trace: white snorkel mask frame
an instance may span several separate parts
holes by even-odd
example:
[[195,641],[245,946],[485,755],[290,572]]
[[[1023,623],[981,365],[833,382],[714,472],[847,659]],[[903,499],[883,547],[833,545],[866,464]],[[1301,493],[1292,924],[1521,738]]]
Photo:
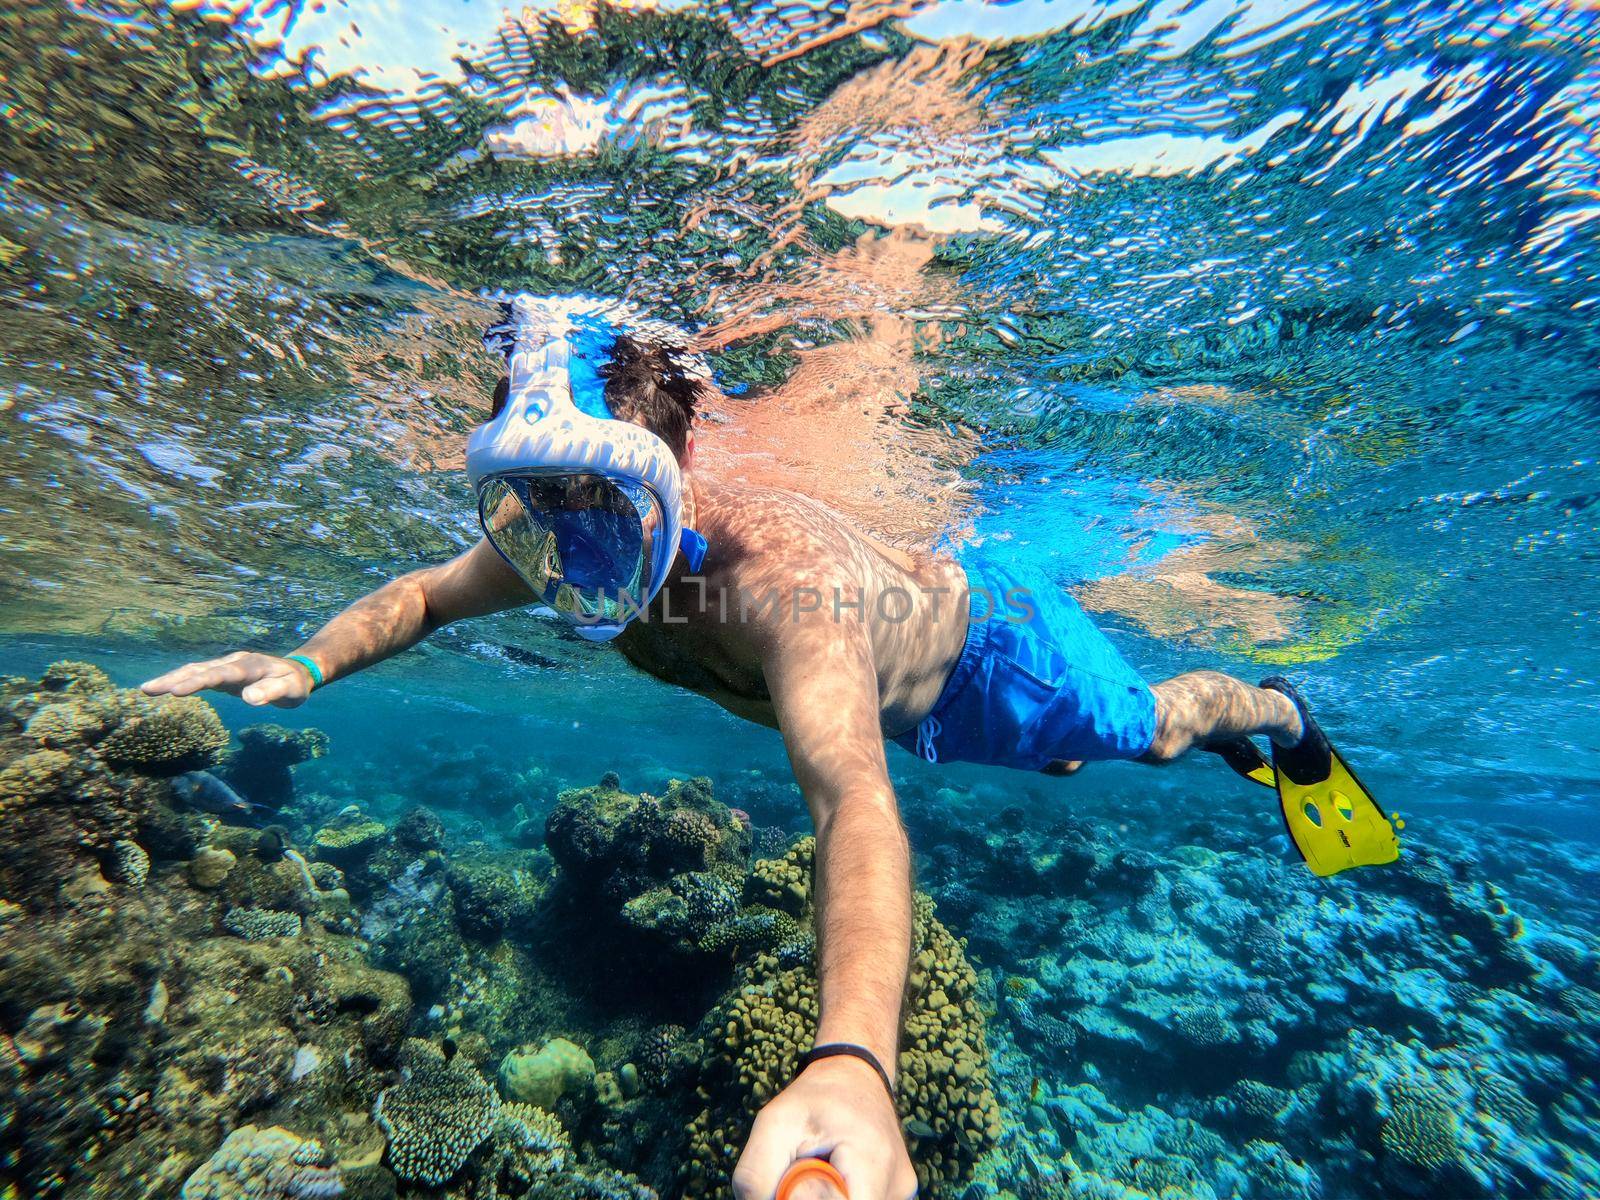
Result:
[[[586,475],[646,489],[658,506],[661,527],[649,534],[648,577],[617,620],[558,610],[582,637],[598,641],[614,638],[645,609],[664,585],[681,545],[693,570],[698,570],[706,548],[705,539],[682,524],[683,478],[672,448],[648,429],[611,416],[597,368],[607,359],[619,331],[671,348],[685,373],[709,380],[709,370],[688,347],[683,332],[663,322],[640,319],[618,302],[583,296],[545,298],[521,293],[489,297],[500,301],[506,319],[485,331],[484,346],[504,356],[510,385],[502,412],[469,435],[466,468],[488,536],[488,521],[481,511],[485,485],[495,480]],[[540,586],[497,544],[494,548],[534,588]]]

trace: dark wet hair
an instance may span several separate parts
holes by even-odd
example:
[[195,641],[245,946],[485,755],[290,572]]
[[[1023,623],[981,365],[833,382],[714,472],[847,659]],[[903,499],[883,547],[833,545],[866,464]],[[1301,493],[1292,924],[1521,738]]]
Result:
[[[598,368],[605,385],[605,401],[615,417],[638,424],[660,437],[680,461],[686,451],[689,431],[705,384],[685,372],[669,349],[623,335],[616,338],[610,362]],[[501,415],[509,397],[509,377],[502,376],[497,383],[492,397],[491,420]]]
[[705,384],[685,372],[673,353],[664,347],[621,334],[614,344],[611,361],[598,370],[605,383],[605,399],[614,416],[637,423],[661,438],[681,462],[686,450],[689,432]]

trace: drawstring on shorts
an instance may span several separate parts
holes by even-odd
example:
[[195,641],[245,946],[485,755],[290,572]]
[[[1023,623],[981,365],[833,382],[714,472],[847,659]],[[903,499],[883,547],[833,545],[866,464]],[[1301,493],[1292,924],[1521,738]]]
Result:
[[916,749],[917,755],[929,763],[938,763],[938,753],[934,741],[941,733],[941,725],[937,718],[930,714],[918,726]]

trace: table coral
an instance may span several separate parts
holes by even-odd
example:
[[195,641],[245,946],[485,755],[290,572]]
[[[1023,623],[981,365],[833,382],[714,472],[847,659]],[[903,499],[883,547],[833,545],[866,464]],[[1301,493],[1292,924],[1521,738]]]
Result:
[[165,777],[205,768],[216,761],[229,743],[229,735],[215,711],[208,703],[195,697],[166,699],[142,715],[136,715],[107,735],[98,748],[105,761],[115,767],[132,769],[145,774]]
[[358,867],[384,844],[388,836],[388,828],[384,823],[363,813],[351,805],[331,822],[317,830],[312,839],[311,851],[314,856],[348,870]]

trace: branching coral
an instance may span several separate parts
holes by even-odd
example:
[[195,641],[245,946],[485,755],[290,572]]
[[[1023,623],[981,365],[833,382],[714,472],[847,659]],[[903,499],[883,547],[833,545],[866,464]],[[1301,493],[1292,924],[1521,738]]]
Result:
[[[0,895],[35,908],[67,898],[68,889],[98,889],[97,876],[137,885],[148,877],[149,863],[139,861],[140,853],[156,847],[142,833],[161,786],[142,776],[118,773],[95,748],[119,738],[125,745],[143,745],[151,720],[174,720],[168,709],[134,692],[117,692],[102,673],[83,664],[67,663],[50,667],[43,682],[12,679],[4,684],[0,731]],[[227,737],[209,706],[195,701],[178,709],[177,722],[210,746]]]
[[498,1096],[474,1067],[459,1056],[447,1060],[442,1050],[428,1042],[410,1038],[402,1050],[401,1063],[405,1076],[403,1082],[382,1092],[374,1108],[374,1117],[388,1140],[388,1159],[396,1175],[405,1181],[436,1187],[450,1180],[496,1126],[501,1106]]
[[546,823],[546,844],[571,881],[621,904],[684,873],[729,869],[743,874],[745,832],[730,810],[711,798],[708,780],[673,781],[663,797],[627,793],[605,785],[562,792]]
[[663,797],[628,793],[606,785],[563,792],[545,824],[548,848],[560,867],[557,896],[590,905],[596,902],[617,917],[622,930],[647,935],[631,939],[633,951],[649,947],[677,954],[720,953],[741,943],[738,930],[720,927],[739,919],[739,890],[745,876],[748,835],[732,811],[711,798],[707,780],[672,781]]
[[524,1104],[508,1103],[503,1105],[489,1141],[462,1192],[473,1200],[654,1200],[655,1194],[630,1177],[610,1170],[593,1171],[578,1164],[559,1122],[547,1112]]
[[13,802],[31,802],[60,794],[84,774],[71,755],[58,750],[42,749],[18,756],[0,772],[0,811]]
[[118,716],[115,705],[75,698],[70,700],[47,704],[37,709],[24,726],[26,735],[43,746],[59,748],[96,741],[116,723]]
[[119,839],[111,845],[108,876],[136,888],[143,886],[149,876],[151,865],[150,855],[137,843],[129,839]]
[[680,1025],[669,1024],[656,1027],[648,1033],[638,1055],[642,1076],[649,1085],[658,1088],[664,1084],[673,1069],[675,1054],[684,1041],[687,1031]]
[[1214,1005],[1191,1005],[1180,1008],[1173,1013],[1171,1027],[1174,1033],[1189,1046],[1201,1050],[1208,1050],[1235,1043],[1238,1039],[1238,1030]]

